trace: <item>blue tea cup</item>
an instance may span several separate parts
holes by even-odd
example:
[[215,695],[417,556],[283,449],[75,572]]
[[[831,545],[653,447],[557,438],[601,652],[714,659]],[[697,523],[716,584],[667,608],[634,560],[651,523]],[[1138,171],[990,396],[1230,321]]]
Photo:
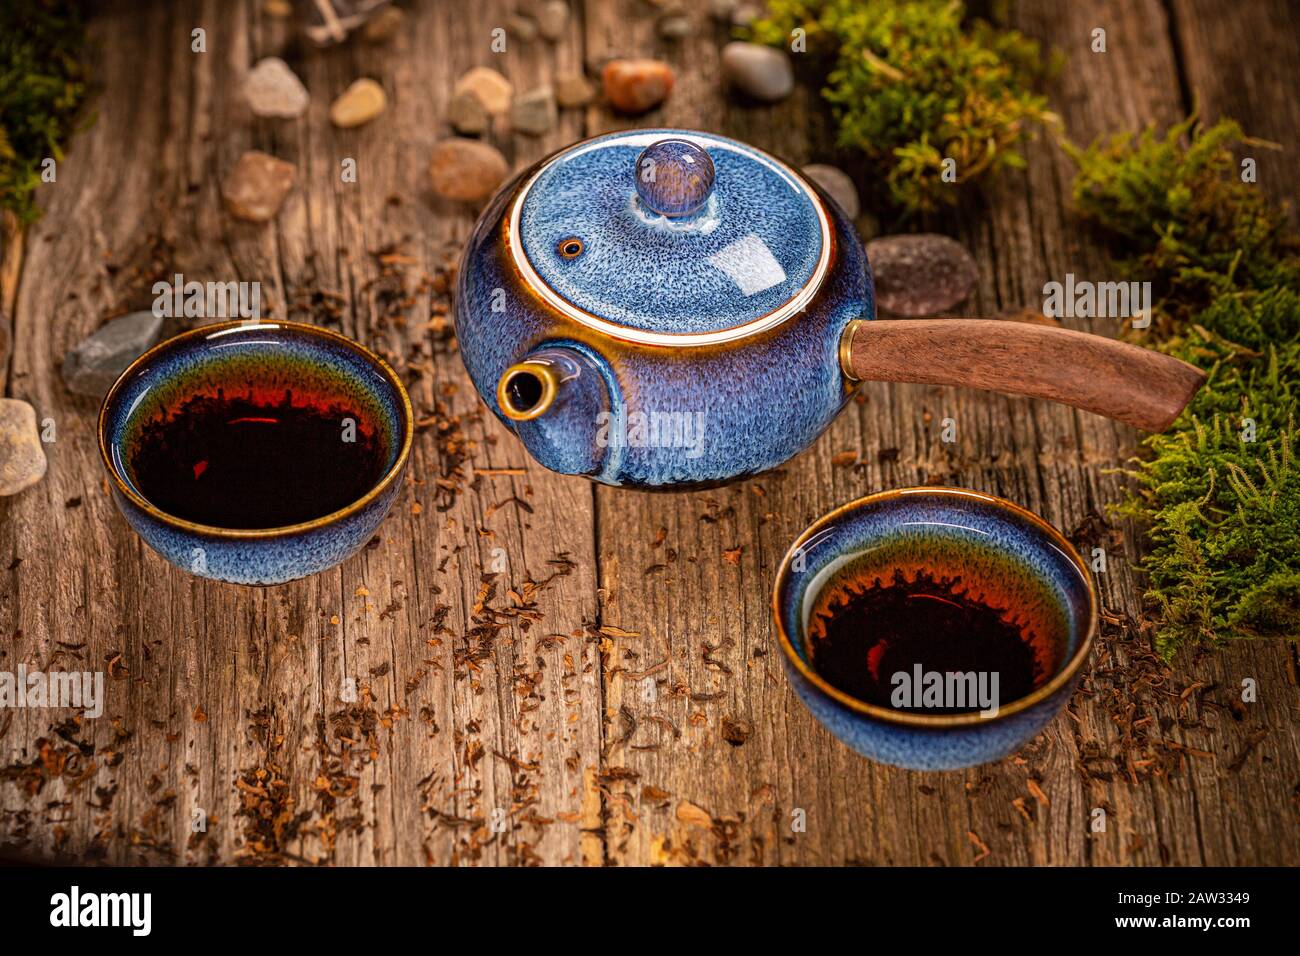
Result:
[[[1049,724],[1070,699],[1089,656],[1098,621],[1097,599],[1090,573],[1069,542],[1046,521],[1009,501],[972,490],[928,487],[886,491],[845,504],[816,521],[796,539],[777,570],[772,601],[776,633],[792,688],[818,721],[851,749],[877,762],[918,770],[952,770],[998,760],[1014,753]],[[987,643],[986,633],[1013,635],[1010,650],[1022,658],[1024,679],[1015,695],[999,699],[999,677],[1007,688],[1006,645]],[[943,668],[956,659],[967,663],[964,668]],[[936,621],[961,622],[956,628],[936,625]]]
[[[210,579],[244,585],[274,585],[317,573],[344,561],[371,539],[399,493],[413,438],[413,414],[406,390],[392,369],[373,353],[336,331],[280,320],[216,324],[185,332],[150,349],[129,366],[106,395],[99,417],[98,438],[114,501],[129,525],[161,556],[180,569]],[[318,464],[364,448],[368,468],[341,489],[326,495],[327,478]],[[302,431],[285,434],[303,420],[313,422],[321,441],[351,444],[317,448],[319,455],[293,458],[288,439],[303,441]],[[219,433],[227,450],[225,474],[203,454],[204,435],[227,427],[243,429],[236,434]],[[219,505],[204,512],[205,520],[177,512],[182,491],[192,497],[203,492]],[[252,505],[271,515],[272,520],[248,521]],[[227,486],[203,491],[200,483],[225,481]],[[266,458],[276,467],[273,472],[258,469]],[[180,435],[172,448],[161,436]],[[219,504],[230,502],[229,521]]]

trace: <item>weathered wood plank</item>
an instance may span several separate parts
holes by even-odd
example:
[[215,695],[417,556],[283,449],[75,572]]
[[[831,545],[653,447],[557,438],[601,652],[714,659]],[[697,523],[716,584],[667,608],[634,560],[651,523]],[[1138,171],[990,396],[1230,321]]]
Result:
[[1206,0],[1174,0],[1172,5],[1178,51],[1188,95],[1208,122],[1225,115],[1241,122],[1247,135],[1275,142],[1283,148],[1251,150],[1258,165],[1258,181],[1274,201],[1290,203],[1293,222],[1300,221],[1294,179],[1297,132],[1300,128],[1300,103],[1293,94],[1293,85],[1282,79],[1300,74],[1300,44],[1295,40],[1300,29],[1300,9],[1285,0],[1262,0],[1237,6],[1228,17],[1223,16],[1222,5]]
[[[1092,416],[1022,400],[920,386],[872,385],[812,449],[775,473],[717,492],[647,495],[591,486],[542,471],[481,406],[444,331],[446,265],[474,217],[429,195],[424,172],[455,78],[472,65],[494,65],[526,90],[584,62],[657,51],[678,68],[678,88],[665,108],[632,122],[594,106],[540,140],[491,132],[516,167],[581,136],[627,125],[680,125],[723,131],[799,161],[852,161],[832,147],[829,120],[809,89],[776,107],[744,107],[721,95],[716,57],[727,31],[694,10],[695,33],[676,46],[654,37],[653,8],[635,0],[581,3],[565,39],[488,48],[513,4],[413,4],[404,30],[388,44],[311,49],[255,3],[114,4],[95,21],[100,120],[79,139],[43,198],[47,214],[0,270],[0,307],[14,319],[14,353],[5,394],[29,400],[58,426],[46,481],[0,508],[0,665],[104,669],[112,675],[105,718],[61,727],[59,712],[0,713],[0,847],[42,858],[175,862],[496,863],[1297,863],[1292,790],[1300,778],[1294,658],[1284,645],[1250,643],[1156,667],[1133,628],[1110,627],[1072,710],[1011,762],[952,775],[917,774],[876,766],[855,757],[815,724],[788,690],[770,630],[767,591],[781,553],[803,525],[835,504],[877,489],[933,481],[979,487],[1017,500],[1111,557],[1102,600],[1120,622],[1141,622],[1138,530],[1094,519],[1122,495],[1116,468],[1133,449],[1134,433]],[[415,447],[408,490],[370,549],[329,574],[254,592],[204,583],[169,568],[128,531],[106,496],[94,443],[93,403],[66,394],[56,372],[64,351],[111,314],[149,305],[149,283],[178,271],[192,279],[260,280],[272,314],[332,323],[389,355],[408,373],[414,404],[430,422]],[[1121,3],[1015,5],[1015,24],[1070,56],[1050,95],[1074,140],[1181,117],[1184,87],[1287,149],[1261,161],[1262,180],[1277,184],[1300,127],[1275,68],[1298,57],[1296,29],[1269,31],[1267,58],[1248,54],[1267,25],[1285,22],[1277,4],[1226,13],[1195,1]],[[982,263],[972,315],[1038,308],[1042,284],[1065,274],[1111,279],[1105,256],[1068,212],[1070,162],[1048,141],[1029,147],[1029,169],[996,182],[945,222]],[[219,177],[253,146],[298,163],[299,184],[273,227],[238,226],[220,210]],[[239,102],[238,81],[252,61],[282,54],[313,91],[312,112],[299,122],[253,120]],[[335,131],[325,118],[330,99],[363,74],[379,78],[391,98],[388,114],[361,130]],[[541,620],[526,627],[509,593],[533,581]],[[1244,675],[1258,680],[1261,700],[1235,716],[1229,706]],[[1108,54],[1087,50],[1095,26],[1108,29]],[[190,53],[190,30],[207,29],[209,53]],[[342,158],[357,159],[359,183],[340,182]],[[208,834],[190,834],[195,807],[209,814]],[[1089,833],[1092,810],[1107,810],[1107,832]],[[956,444],[939,441],[944,417],[957,423]],[[346,677],[357,680],[359,700],[339,699]],[[845,449],[859,453],[852,468],[831,463]]]
[[[172,862],[305,860],[344,863],[555,863],[580,859],[584,772],[599,762],[599,682],[583,623],[595,616],[591,489],[540,470],[483,410],[445,333],[447,265],[474,216],[431,197],[424,173],[431,145],[449,132],[443,121],[453,79],[474,64],[494,65],[525,89],[580,55],[578,37],[491,53],[491,29],[506,21],[507,3],[421,6],[392,44],[312,50],[254,4],[119,5],[96,21],[97,75],[111,79],[98,103],[99,120],[76,144],[32,234],[14,309],[19,329],[10,394],[27,398],[59,424],[46,481],[1,507],[0,550],[9,569],[0,602],[5,662],[68,666],[59,641],[82,645],[76,656],[90,669],[119,654],[105,718],[69,731],[95,748],[94,769],[83,782],[42,769],[39,794],[25,793],[20,779],[0,785],[4,842],[33,855]],[[175,270],[194,280],[261,280],[271,316],[338,322],[342,330],[383,350],[407,370],[417,413],[430,419],[414,450],[408,488],[372,547],[337,570],[284,587],[253,591],[200,582],[167,567],[129,532],[105,496],[94,440],[94,403],[68,396],[56,374],[64,350],[113,312],[149,305],[148,282]],[[244,149],[256,147],[299,164],[299,184],[273,227],[236,225],[220,209],[219,179]],[[255,121],[239,102],[239,80],[252,61],[273,53],[287,58],[314,94],[310,114],[300,122]],[[360,130],[335,131],[325,118],[330,100],[363,74],[381,79],[391,100],[387,114]],[[0,728],[7,765],[38,762],[37,739],[54,739],[51,714],[27,710]],[[581,118],[569,117],[542,142],[496,130],[494,139],[520,164],[579,136]],[[197,806],[210,816],[207,835],[190,839],[191,812]],[[208,53],[190,53],[190,30],[207,29]],[[357,159],[358,183],[340,182],[342,158]],[[533,600],[544,618],[531,623],[514,605]],[[355,703],[340,699],[346,678],[358,684]],[[338,297],[336,310],[310,296],[320,290]],[[378,250],[398,254],[399,265],[381,263]]]
[[[1013,761],[956,774],[928,775],[878,767],[856,758],[813,722],[785,686],[768,619],[767,590],[783,549],[804,524],[835,504],[879,488],[938,481],[1000,493],[1036,510],[1088,547],[1106,545],[1111,567],[1101,582],[1104,604],[1123,618],[1140,618],[1140,583],[1129,566],[1138,544],[1132,528],[1111,532],[1088,519],[1121,498],[1122,480],[1110,473],[1133,448],[1133,432],[1100,419],[1052,406],[964,391],[871,385],[816,445],[777,473],[724,491],[649,497],[600,489],[597,496],[603,620],[641,636],[615,639],[605,657],[611,766],[625,768],[606,807],[610,859],[619,862],[1109,863],[1294,861],[1300,851],[1290,833],[1289,789],[1299,760],[1290,730],[1274,733],[1238,771],[1226,766],[1260,727],[1287,728],[1293,699],[1284,691],[1238,726],[1222,708],[1243,667],[1275,684],[1286,676],[1285,656],[1277,647],[1243,647],[1216,658],[1180,660],[1172,675],[1129,664],[1136,646],[1112,633],[1073,709]],[[1019,4],[1015,25],[1068,53],[1071,62],[1050,93],[1076,139],[1180,116],[1177,70],[1160,4]],[[999,181],[958,211],[955,230],[983,265],[973,313],[987,315],[1040,307],[1042,283],[1066,273],[1108,278],[1104,257],[1068,214],[1069,164],[1051,142],[1030,147],[1028,170]],[[701,18],[698,31],[677,56],[679,87],[666,107],[639,123],[702,126],[747,139],[799,162],[836,155],[827,140],[806,135],[826,128],[805,93],[776,108],[747,109],[723,100],[717,84],[717,31]],[[1157,762],[1130,781],[1110,755],[1123,753],[1115,720],[1131,697],[1141,716],[1175,718],[1153,747]],[[649,42],[631,3],[588,7],[589,58]],[[1137,683],[1139,673],[1180,691],[1198,681],[1217,688],[1187,714]],[[1101,57],[1088,52],[1090,30],[1107,26],[1111,51]],[[1111,818],[1106,834],[1089,834],[1090,811],[1102,806]],[[939,442],[939,424],[946,417],[958,424],[955,448]],[[727,742],[728,729],[741,721],[753,731],[738,745]],[[1222,811],[1258,798],[1251,820]],[[837,469],[833,454],[858,451],[858,465]],[[808,832],[792,832],[792,812],[805,811]],[[1269,784],[1276,765],[1288,768],[1276,785]]]

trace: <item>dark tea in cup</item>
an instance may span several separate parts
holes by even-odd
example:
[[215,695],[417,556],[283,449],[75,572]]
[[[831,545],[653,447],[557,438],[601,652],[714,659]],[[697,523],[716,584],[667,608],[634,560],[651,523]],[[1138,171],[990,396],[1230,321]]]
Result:
[[361,498],[382,476],[387,465],[385,450],[374,432],[358,425],[362,414],[344,401],[299,398],[288,388],[278,402],[260,401],[255,394],[227,396],[224,391],[187,398],[180,407],[165,411],[154,428],[144,431],[130,463],[141,493],[162,511],[196,523],[223,527],[260,529],[291,525],[330,514]]
[[[1064,646],[1063,635],[1045,633],[1004,606],[998,607],[962,583],[961,576],[918,569],[909,576],[898,567],[879,575],[843,577],[828,584],[815,599],[817,610],[809,624],[807,641],[813,669],[833,686],[855,698],[874,705],[917,713],[966,713],[1024,697],[1043,684],[1050,674],[1046,662],[1055,659],[1055,649]],[[973,693],[952,694],[958,679]]]
[[189,573],[234,584],[274,585],[313,574],[338,564],[369,542],[400,491],[415,429],[407,391],[391,368],[363,346],[334,331],[285,321],[232,322],[196,329],[161,343],[133,362],[109,391],[99,417],[100,446],[115,500],[129,524],[168,561]]

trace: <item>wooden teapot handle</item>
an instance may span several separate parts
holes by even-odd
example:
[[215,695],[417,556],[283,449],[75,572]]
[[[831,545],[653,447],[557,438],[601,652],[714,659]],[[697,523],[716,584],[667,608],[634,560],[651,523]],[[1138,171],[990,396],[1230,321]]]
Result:
[[1153,432],[1163,431],[1175,420],[1207,378],[1202,371],[1178,359],[1106,337],[1055,327],[1014,321],[959,319],[856,320],[845,331],[840,357],[846,375],[859,380],[903,382],[970,387],[1054,400]]

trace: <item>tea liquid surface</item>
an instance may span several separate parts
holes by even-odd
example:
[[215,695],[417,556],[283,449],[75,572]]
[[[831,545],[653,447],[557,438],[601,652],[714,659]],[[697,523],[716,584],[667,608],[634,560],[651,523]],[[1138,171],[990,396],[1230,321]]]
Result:
[[166,513],[192,522],[232,529],[262,529],[300,523],[330,514],[365,496],[384,475],[386,453],[374,434],[362,431],[361,416],[341,404],[295,404],[293,393],[287,391],[279,403],[269,404],[224,395],[191,397],[164,419],[145,428],[131,461],[135,483],[146,499]]
[[895,710],[932,714],[967,713],[979,707],[895,706],[893,699],[895,673],[914,674],[918,663],[923,672],[998,673],[998,704],[1004,705],[1027,695],[1046,681],[1032,643],[1036,636],[1024,632],[1003,609],[992,608],[966,593],[957,581],[919,572],[912,581],[896,571],[892,578],[840,589],[810,624],[809,650],[813,669],[836,688],[861,701]]

